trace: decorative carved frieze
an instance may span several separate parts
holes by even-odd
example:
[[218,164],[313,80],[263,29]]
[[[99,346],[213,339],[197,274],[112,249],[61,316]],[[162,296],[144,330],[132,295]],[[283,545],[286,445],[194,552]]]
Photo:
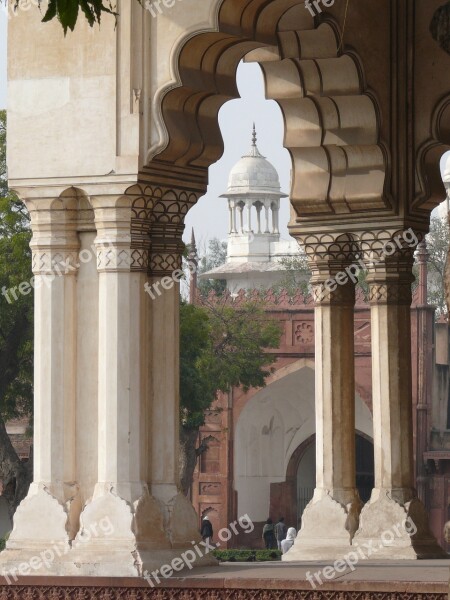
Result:
[[355,303],[355,286],[349,281],[340,285],[337,280],[338,279],[330,278],[322,283],[313,285],[313,296],[315,305],[335,304],[336,305],[349,306],[353,307]]
[[134,196],[131,206],[132,213],[131,222],[131,264],[130,266],[132,271],[142,271],[146,272],[148,269],[148,262],[150,250],[150,238],[149,234],[150,228],[152,210],[154,205],[153,190],[150,186],[139,184],[128,190],[128,195]]
[[371,284],[369,291],[369,300],[370,304],[382,304],[403,305],[410,306],[412,302],[412,298],[411,281],[405,283]]
[[127,248],[115,247],[112,246],[104,248],[100,247],[97,251],[97,268],[99,272],[105,272],[110,271],[117,272],[121,271],[126,272],[130,271],[131,261],[131,250]]
[[251,588],[195,587],[189,588],[187,582],[181,587],[142,587],[94,585],[85,586],[57,586],[35,585],[31,586],[17,585],[4,585],[0,587],[0,600],[378,600],[447,600],[447,592],[430,592],[426,590],[408,591],[356,591],[346,588],[331,590],[320,587],[315,590],[311,589],[289,589],[284,581],[279,588]]
[[52,249],[41,250],[34,247],[32,254],[32,270],[35,275],[65,275],[76,272],[80,265],[79,266],[78,253],[71,251],[68,252],[63,249]]

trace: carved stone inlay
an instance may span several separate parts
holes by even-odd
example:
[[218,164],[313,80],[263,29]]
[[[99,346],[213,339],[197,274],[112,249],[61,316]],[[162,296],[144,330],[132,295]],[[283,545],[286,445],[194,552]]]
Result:
[[97,252],[97,267],[99,272],[112,271],[116,272],[119,271],[127,272],[130,270],[131,262],[131,250],[126,248],[114,247],[110,247],[106,248],[99,248]]
[[199,494],[202,495],[220,495],[221,489],[221,483],[217,482],[200,482],[199,487]]
[[306,344],[311,344],[314,339],[314,323],[307,321],[309,322],[300,322],[295,325],[294,336],[294,343],[299,344],[297,343]]
[[33,249],[32,256],[32,270],[35,275],[65,275],[76,272],[79,267],[78,256],[76,252],[68,252],[62,249],[60,250],[53,250],[47,249],[45,250]]
[[355,300],[355,290],[354,285],[349,284],[339,285],[336,283],[331,286],[325,282],[320,284],[313,285],[313,296],[315,305],[333,304],[342,305],[354,306]]
[[382,304],[403,305],[410,306],[412,302],[412,296],[411,283],[391,283],[387,284],[370,284],[369,299],[370,304]]

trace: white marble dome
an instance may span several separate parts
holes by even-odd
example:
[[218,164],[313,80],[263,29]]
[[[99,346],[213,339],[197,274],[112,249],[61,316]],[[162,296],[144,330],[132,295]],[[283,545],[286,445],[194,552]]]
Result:
[[243,156],[232,169],[229,176],[227,193],[224,196],[247,195],[251,194],[264,195],[275,195],[278,197],[285,196],[280,191],[280,182],[278,173],[274,166],[259,152],[256,143],[256,133],[253,129],[253,142],[249,153]]

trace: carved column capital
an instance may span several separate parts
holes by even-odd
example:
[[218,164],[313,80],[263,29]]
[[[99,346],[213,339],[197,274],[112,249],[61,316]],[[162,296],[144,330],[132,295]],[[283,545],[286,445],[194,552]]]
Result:
[[368,270],[367,281],[369,285],[369,302],[372,304],[385,304],[410,306],[412,302],[412,290],[411,286],[414,280],[412,270],[414,262],[414,248],[403,247],[398,248],[389,255],[382,252],[375,253],[371,251],[365,254],[364,259]]
[[79,241],[77,233],[77,208],[59,197],[54,199],[46,198],[39,202],[25,202],[29,212],[31,220],[32,238],[30,244],[32,252],[32,270],[35,275],[63,275],[74,274],[79,267],[78,260]]
[[333,304],[353,306],[355,301],[355,288],[357,268],[352,268],[356,263],[358,255],[357,247],[351,235],[315,234],[310,233],[296,237],[304,247],[312,273],[311,282],[315,304]]
[[411,285],[414,280],[412,269],[414,261],[414,254],[420,242],[423,238],[423,234],[412,229],[399,230],[392,228],[368,231],[359,234],[359,242],[368,274],[366,279],[369,286],[369,300],[372,305],[381,304],[410,306],[412,299]]
[[130,272],[131,263],[131,198],[123,194],[123,196],[112,196],[96,197],[92,199],[95,215],[95,221],[97,232],[95,243],[97,251],[97,268],[99,272]]

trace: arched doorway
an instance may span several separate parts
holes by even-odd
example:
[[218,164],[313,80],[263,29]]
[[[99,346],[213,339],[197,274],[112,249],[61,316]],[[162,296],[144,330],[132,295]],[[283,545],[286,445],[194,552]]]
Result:
[[[299,360],[279,370],[268,380],[266,387],[256,391],[248,398],[237,420],[234,433],[234,489],[236,493],[236,515],[251,514],[254,522],[263,523],[270,514],[275,519],[282,515],[288,523],[297,524],[297,473],[300,460],[311,444],[310,452],[315,452],[315,380],[314,363],[306,359]],[[356,429],[368,439],[372,439],[372,416],[368,407],[357,392],[355,398],[355,413]],[[310,482],[306,487],[315,488],[315,461]]]
[[[303,450],[298,461],[296,480],[297,502],[297,522],[298,528],[300,528],[302,515],[305,508],[313,497],[316,479],[316,467],[315,436],[311,436]],[[374,458],[373,443],[367,436],[357,432],[355,437],[356,451],[356,485],[361,499],[364,503],[369,500],[374,484]]]

